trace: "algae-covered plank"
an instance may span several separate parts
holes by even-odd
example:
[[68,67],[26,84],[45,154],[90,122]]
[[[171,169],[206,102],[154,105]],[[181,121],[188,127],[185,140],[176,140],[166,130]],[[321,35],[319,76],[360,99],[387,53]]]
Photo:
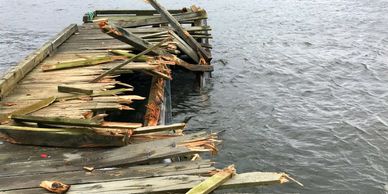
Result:
[[41,109],[48,106],[53,103],[56,99],[56,97],[50,97],[46,99],[44,99],[42,100],[33,104],[14,111],[8,114],[0,115],[0,123],[2,123],[8,120],[9,120],[9,116],[14,115],[23,115],[31,113]]
[[36,123],[53,124],[63,125],[78,126],[100,126],[101,122],[103,121],[98,121],[87,119],[72,119],[64,117],[43,117],[39,116],[21,115],[10,115],[13,120],[24,122],[32,122]]
[[58,92],[69,93],[79,93],[83,94],[90,95],[93,93],[93,90],[81,88],[68,85],[58,85]]
[[99,57],[87,59],[79,59],[71,61],[58,63],[54,64],[46,64],[42,66],[42,71],[52,71],[65,69],[81,67],[96,65],[100,64],[105,63],[111,62],[117,60],[122,60],[122,58],[118,58],[110,56],[101,56],[103,57]]

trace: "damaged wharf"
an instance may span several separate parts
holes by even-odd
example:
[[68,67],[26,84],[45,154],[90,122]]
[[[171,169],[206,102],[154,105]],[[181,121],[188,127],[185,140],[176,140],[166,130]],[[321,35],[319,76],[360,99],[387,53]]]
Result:
[[175,91],[171,86],[171,79],[191,79],[196,87],[203,88],[213,69],[211,62],[210,28],[207,24],[207,14],[204,9],[194,6],[180,10],[167,10],[153,0],[148,1],[156,10],[98,10],[85,14],[82,25],[70,25],[21,62],[0,80],[0,136],[2,143],[0,147],[0,193],[40,193],[44,192],[71,193],[148,193],[159,192],[180,193],[193,189],[188,193],[207,193],[217,189],[264,185],[288,182],[290,177],[283,173],[259,172],[236,174],[230,167],[225,170],[217,170],[211,160],[201,158],[198,154],[206,152],[214,154],[218,151],[216,147],[220,141],[216,133],[201,132],[184,134],[185,123],[171,123],[171,93]]

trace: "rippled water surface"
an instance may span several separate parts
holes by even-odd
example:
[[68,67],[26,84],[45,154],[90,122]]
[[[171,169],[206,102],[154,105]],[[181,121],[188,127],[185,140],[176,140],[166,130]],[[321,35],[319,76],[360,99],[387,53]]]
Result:
[[[388,0],[266,0],[244,1],[233,0],[215,1],[163,0],[162,3],[170,8],[179,8],[190,5],[196,4],[207,9],[209,16],[209,23],[213,28],[214,64],[216,68],[209,86],[206,90],[199,93],[186,86],[180,88],[174,95],[173,112],[176,122],[192,115],[190,122],[191,129],[227,130],[223,136],[224,142],[222,150],[215,160],[222,166],[235,163],[239,172],[256,171],[284,171],[292,175],[305,184],[304,189],[293,184],[252,189],[236,190],[240,192],[290,192],[313,193],[347,193],[351,192],[370,193],[386,193],[385,186],[388,182],[387,174],[388,164]],[[152,7],[139,0],[113,1],[92,0],[74,1],[45,0],[13,1],[0,0],[0,70],[2,74],[20,59],[70,23],[80,23],[84,12],[96,9],[143,9]]]

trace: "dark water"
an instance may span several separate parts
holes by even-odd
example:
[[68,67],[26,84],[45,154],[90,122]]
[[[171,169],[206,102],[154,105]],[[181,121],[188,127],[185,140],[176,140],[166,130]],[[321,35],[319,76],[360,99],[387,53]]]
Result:
[[[388,13],[388,0],[272,0],[240,1],[234,0],[214,1],[165,0],[160,2],[171,8],[179,8],[193,4],[207,8],[210,17],[209,22],[213,28],[214,62],[216,69],[208,90],[198,93],[187,87],[182,87],[175,95],[173,113],[176,121],[180,121],[189,116],[193,116],[190,122],[191,129],[225,130],[223,148],[215,160],[222,166],[235,163],[239,172],[256,171],[285,171],[304,183],[305,187],[301,188],[294,184],[237,191],[240,192],[290,192],[313,193],[387,193],[384,188],[388,181]],[[42,0],[25,1],[17,0],[10,1],[0,0],[0,69],[2,73],[23,57],[70,23],[80,23],[84,11],[96,9],[141,9],[152,7],[139,0],[117,1],[88,0],[76,1]]]

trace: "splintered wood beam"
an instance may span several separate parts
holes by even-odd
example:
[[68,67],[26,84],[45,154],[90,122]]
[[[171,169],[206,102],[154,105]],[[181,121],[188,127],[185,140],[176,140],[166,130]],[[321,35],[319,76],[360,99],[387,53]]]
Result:
[[134,60],[148,53],[156,48],[160,47],[163,44],[170,40],[170,38],[166,38],[166,39],[154,45],[153,45],[140,53],[129,59],[123,63],[116,66],[102,74],[90,82],[97,82],[104,77],[115,72],[117,70],[128,64]]
[[91,172],[87,173],[83,170],[64,172],[58,173],[54,172],[48,173],[33,173],[35,174],[24,173],[11,176],[0,176],[0,191],[18,190],[23,189],[35,188],[39,191],[37,187],[42,180],[59,180],[64,183],[72,185],[90,183],[95,183],[107,181],[123,180],[127,180],[141,178],[155,177],[179,175],[207,175],[216,168],[212,166],[212,162],[208,160],[200,160],[196,161],[175,162],[167,164],[140,165],[127,168],[121,168],[109,170],[102,170],[96,169]]
[[15,144],[34,145],[45,146],[68,147],[114,147],[123,146],[128,143],[128,135],[121,135],[101,134],[89,129],[67,128],[41,128],[21,126],[16,126],[0,125],[0,136],[4,140]]
[[163,17],[167,20],[177,33],[191,48],[199,52],[206,61],[206,62],[210,62],[212,58],[210,53],[203,48],[189,33],[188,31],[184,30],[184,29],[178,21],[169,13],[167,9],[166,9],[162,6],[155,0],[147,0],[162,16]]
[[2,122],[6,122],[11,118],[8,118],[12,115],[23,115],[31,113],[39,110],[43,108],[48,106],[54,102],[55,102],[56,98],[57,97],[50,97],[45,99],[44,99],[37,102],[28,106],[22,108],[14,111],[8,114],[6,114],[0,115],[0,124],[4,123]]
[[[127,52],[129,51],[121,50],[110,50],[108,51],[114,54],[124,56],[128,58],[132,58],[132,57],[136,56],[136,54],[130,53]],[[143,55],[141,56],[140,56],[135,60],[133,61],[138,62],[146,62],[150,57],[151,56]]]
[[179,49],[180,49],[193,60],[197,63],[199,63],[199,57],[196,51],[191,48],[193,47],[191,47],[183,40],[174,32],[173,31],[169,31],[169,34],[176,40],[178,44],[177,45]]
[[[175,146],[184,142],[194,140],[200,138],[208,138],[209,134],[203,132],[199,132],[183,136],[169,138],[161,140],[157,140],[149,142],[134,144],[129,144],[125,146],[113,149],[95,151],[91,152],[87,150],[79,150],[77,153],[70,150],[65,151],[64,157],[56,158],[56,160],[45,160],[44,164],[45,168],[42,168],[42,160],[36,160],[17,162],[19,163],[7,163],[1,160],[0,161],[2,169],[0,172],[0,176],[15,174],[21,174],[19,175],[53,172],[57,173],[81,170],[85,166],[94,167],[94,169],[127,165],[142,164],[147,164],[147,163],[177,156],[186,156],[192,154],[203,152],[202,150],[193,150],[183,146]],[[34,150],[34,147],[20,147],[30,154],[30,150]],[[54,148],[51,152],[57,152]],[[64,141],[73,141],[73,140],[69,139]],[[79,140],[75,138],[74,141]]]
[[47,124],[67,125],[74,126],[100,126],[102,122],[102,120],[96,121],[98,120],[84,119],[72,119],[64,117],[43,117],[39,116],[21,115],[12,115],[11,118],[12,119],[16,121],[23,122],[29,122]]
[[[175,175],[173,176],[169,176],[123,180],[107,181],[103,181],[96,183],[89,183],[72,185],[67,194],[84,193],[112,193],[123,194],[130,193],[134,194],[147,193],[181,193],[186,191],[200,183],[206,180],[206,177],[195,175]],[[250,173],[244,173],[236,175],[226,182],[218,187],[218,189],[246,188],[247,187],[281,184],[288,182],[287,175],[283,173],[261,172],[252,172]],[[35,189],[17,190],[12,191],[9,193],[36,193],[43,190],[42,189],[34,188]]]
[[74,93],[90,95],[93,93],[93,90],[81,88],[68,85],[58,85],[57,90],[58,88],[58,92],[67,93]]
[[96,65],[110,62],[118,60],[122,60],[126,58],[119,57],[105,56],[101,56],[103,57],[99,57],[87,59],[79,59],[71,61],[64,62],[53,64],[44,64],[42,67],[42,71],[46,72],[49,71],[61,70],[65,69],[81,67]]
[[186,124],[184,123],[175,123],[177,124],[165,125],[149,126],[137,128],[133,130],[134,134],[140,134],[149,133],[165,131],[178,130],[183,130],[185,128]]
[[[108,22],[106,21],[101,21],[99,24],[100,28],[102,31],[110,36],[130,45],[134,47],[135,50],[139,51],[143,51],[152,46],[153,45],[144,40],[138,36],[132,33],[127,31],[124,29],[120,27],[115,26],[112,24],[108,24]],[[156,48],[154,49],[149,51],[149,53],[154,55],[158,55],[164,53]]]
[[146,112],[144,118],[144,126],[155,126],[157,125],[159,121],[161,108],[160,107],[163,102],[164,98],[164,91],[165,81],[163,78],[157,77],[154,76],[152,79],[150,91],[147,104],[146,107]]

